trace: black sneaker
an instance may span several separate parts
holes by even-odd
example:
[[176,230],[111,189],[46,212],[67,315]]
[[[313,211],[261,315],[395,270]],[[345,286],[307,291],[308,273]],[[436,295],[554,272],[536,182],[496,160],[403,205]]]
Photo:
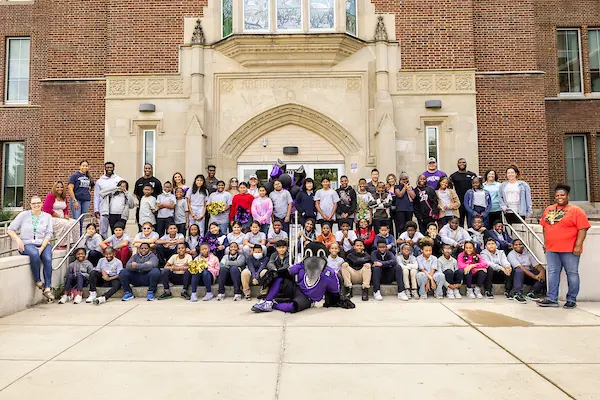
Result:
[[492,291],[486,290],[485,293],[486,298],[489,299],[494,299],[494,295],[493,295]]
[[505,290],[504,295],[507,300],[513,300],[513,296],[511,295],[510,291],[506,291]]
[[568,309],[573,309],[577,307],[577,306],[576,302],[568,301],[563,305],[563,308]]
[[362,301],[368,301],[369,297],[368,294],[368,290],[367,288],[363,288],[362,291]]
[[354,287],[350,286],[349,287],[343,286],[343,297],[344,295],[346,299],[351,299],[353,296],[353,288]]
[[533,292],[530,292],[526,294],[527,299],[529,299],[536,302],[539,302],[541,299],[538,295]]
[[541,307],[559,307],[559,306],[558,302],[550,300],[546,298],[538,302],[538,305]]
[[171,299],[173,297],[171,291],[167,292],[166,291],[161,294],[161,295],[157,297],[158,300],[162,300]]
[[524,296],[520,293],[516,293],[513,298],[514,300],[520,304],[526,304],[527,302],[527,301]]
[[186,290],[183,290],[181,293],[181,298],[185,299],[186,300],[190,300],[191,297],[190,296]]

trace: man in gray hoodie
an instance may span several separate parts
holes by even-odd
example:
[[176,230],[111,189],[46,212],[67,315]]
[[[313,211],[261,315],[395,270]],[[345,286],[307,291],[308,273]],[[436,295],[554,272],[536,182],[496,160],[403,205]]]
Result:
[[142,243],[138,249],[138,252],[131,257],[127,263],[125,268],[119,274],[119,279],[126,294],[122,297],[122,301],[127,301],[134,298],[130,284],[131,283],[136,286],[144,286],[148,285],[147,300],[152,302],[155,298],[155,294],[160,276],[160,271],[158,267],[159,260],[155,254],[150,252],[150,245],[146,243]]
[[512,267],[503,250],[497,249],[497,243],[493,238],[488,237],[485,243],[485,248],[481,252],[481,256],[488,265],[488,272],[484,286],[486,298],[494,299],[492,288],[493,280],[494,276],[499,276],[505,285],[505,296],[507,299],[511,299],[510,293],[512,289]]

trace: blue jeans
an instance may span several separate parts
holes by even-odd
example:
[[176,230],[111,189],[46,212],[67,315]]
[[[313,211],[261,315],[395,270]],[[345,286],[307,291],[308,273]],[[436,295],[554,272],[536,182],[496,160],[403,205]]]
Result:
[[119,273],[119,279],[125,292],[133,293],[130,284],[130,283],[136,286],[148,286],[148,291],[155,292],[157,288],[158,281],[160,277],[160,270],[157,268],[153,268],[152,270],[143,272],[136,271],[132,271],[124,269]]
[[47,245],[42,252],[40,256],[39,251],[39,246],[32,244],[24,244],[24,252],[18,252],[22,255],[27,255],[30,260],[30,266],[34,279],[35,283],[41,282],[40,269],[41,264],[43,264],[44,288],[51,288],[52,272],[52,250],[51,245]]
[[[87,212],[88,212],[91,201],[79,201],[79,208],[77,209],[74,208],[74,200],[70,200],[70,210],[72,218],[76,220],[77,219],[83,214]],[[80,222],[80,236],[83,232],[83,218]]]
[[557,301],[560,282],[560,277],[562,269],[564,268],[567,276],[568,289],[567,296],[567,301],[575,302],[580,288],[580,279],[578,271],[578,268],[580,257],[570,252],[554,252],[546,251],[547,267],[547,271],[548,289],[547,298],[552,301]]

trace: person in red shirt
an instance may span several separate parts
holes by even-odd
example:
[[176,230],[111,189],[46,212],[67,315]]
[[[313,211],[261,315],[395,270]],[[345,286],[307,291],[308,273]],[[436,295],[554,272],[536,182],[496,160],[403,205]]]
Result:
[[238,222],[241,224],[243,233],[247,233],[253,220],[251,210],[252,203],[254,199],[254,196],[248,192],[248,186],[246,182],[241,182],[238,186],[239,193],[232,197],[232,204],[229,217],[231,223]]
[[584,211],[579,207],[569,203],[570,186],[561,184],[555,187],[555,198],[556,204],[547,207],[543,214],[541,222],[544,232],[547,267],[548,293],[546,298],[537,304],[542,307],[559,307],[557,300],[560,281],[560,275],[563,267],[566,271],[568,286],[567,301],[563,307],[567,309],[572,309],[576,307],[576,298],[579,292],[580,282],[578,267],[583,248],[583,244],[590,224]]

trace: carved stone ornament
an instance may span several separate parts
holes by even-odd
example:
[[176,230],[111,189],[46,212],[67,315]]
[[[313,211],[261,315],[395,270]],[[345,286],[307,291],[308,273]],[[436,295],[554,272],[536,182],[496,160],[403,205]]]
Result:
[[197,19],[192,38],[191,42],[195,44],[205,44],[205,38],[203,30],[200,19]]
[[388,36],[386,28],[384,22],[383,16],[378,16],[378,20],[375,31],[375,41],[386,41],[388,40]]

